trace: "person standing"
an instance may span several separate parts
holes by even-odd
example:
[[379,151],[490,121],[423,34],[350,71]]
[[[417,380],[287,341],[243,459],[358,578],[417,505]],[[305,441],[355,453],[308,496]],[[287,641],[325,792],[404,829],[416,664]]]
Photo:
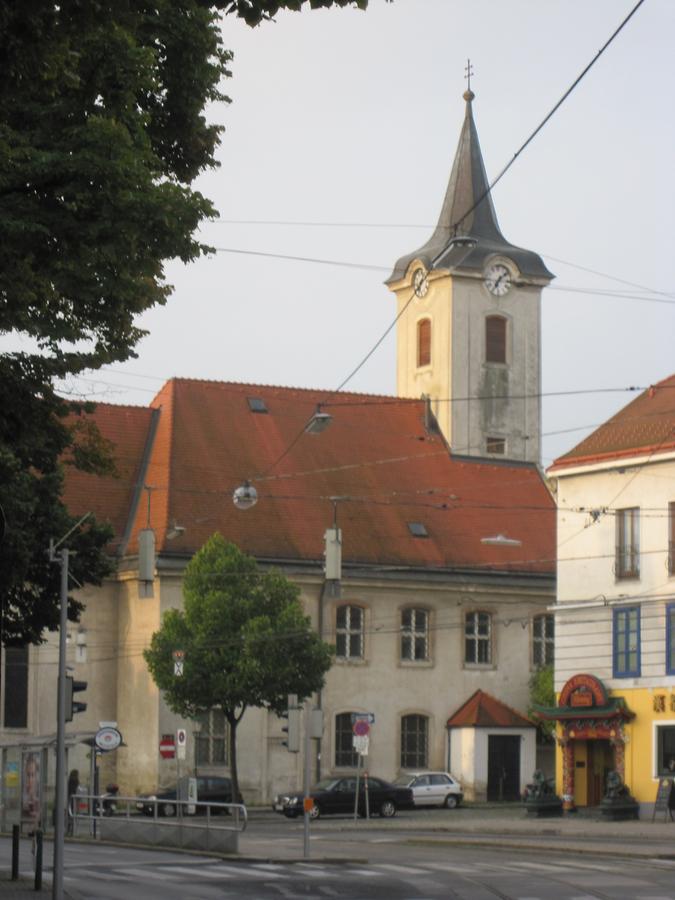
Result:
[[68,814],[67,835],[73,835],[74,817],[77,811],[77,795],[79,787],[79,771],[73,768],[69,775],[67,785],[67,794]]

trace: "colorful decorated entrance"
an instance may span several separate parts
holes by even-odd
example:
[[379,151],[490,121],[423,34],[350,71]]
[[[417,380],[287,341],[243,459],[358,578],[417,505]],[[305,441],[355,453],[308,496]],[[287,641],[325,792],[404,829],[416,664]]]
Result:
[[568,680],[561,691],[556,708],[536,707],[535,717],[559,723],[556,738],[562,757],[562,786],[563,808],[569,811],[578,806],[594,806],[599,804],[604,794],[607,774],[614,769],[625,780],[625,723],[635,715],[627,708],[623,698],[610,698],[605,687],[599,679],[589,674],[577,674]]

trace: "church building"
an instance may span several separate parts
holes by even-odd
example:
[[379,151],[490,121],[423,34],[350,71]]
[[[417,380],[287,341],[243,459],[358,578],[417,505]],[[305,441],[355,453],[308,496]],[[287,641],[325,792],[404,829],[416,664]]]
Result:
[[[312,778],[354,772],[360,761],[351,739],[354,714],[373,717],[367,765],[371,773],[391,780],[402,772],[427,769],[453,771],[469,799],[517,800],[536,766],[536,729],[527,716],[531,672],[553,660],[553,618],[548,610],[555,597],[555,505],[540,473],[540,299],[552,276],[536,253],[508,244],[498,227],[473,119],[473,93],[467,91],[465,121],[437,227],[425,245],[399,259],[387,284],[398,300],[397,397],[182,379],[170,379],[146,408],[99,404],[92,418],[114,446],[119,477],[110,479],[69,470],[65,498],[73,515],[90,511],[113,526],[114,573],[103,586],[80,592],[87,608],[79,624],[72,623],[67,660],[76,679],[87,682],[87,710],[69,724],[69,766],[86,773],[88,747],[80,742],[104,721],[116,721],[125,745],[101,758],[102,780],[115,780],[128,795],[176,783],[176,762],[159,756],[159,742],[186,727],[188,738],[184,771],[223,775],[228,766],[225,722],[218,709],[206,710],[196,721],[184,722],[169,711],[149,674],[142,655],[167,610],[181,606],[184,566],[216,530],[268,569],[275,568],[295,582],[312,625],[337,651],[323,690],[310,701],[323,711],[323,736],[312,740]],[[54,729],[56,640],[26,650],[27,664],[2,679],[3,718],[0,739],[6,765],[26,748],[45,748]],[[302,784],[303,756],[286,751],[281,720],[265,710],[250,709],[238,730],[240,784],[247,802],[269,803],[274,794]],[[338,593],[324,571],[324,535],[336,519],[341,534],[342,576]],[[154,533],[156,563],[150,573],[139,570],[141,532]],[[248,483],[257,489],[258,503],[244,510],[232,504],[233,491]],[[20,711],[8,700],[19,678],[25,701]],[[325,431],[314,433],[318,407]]]

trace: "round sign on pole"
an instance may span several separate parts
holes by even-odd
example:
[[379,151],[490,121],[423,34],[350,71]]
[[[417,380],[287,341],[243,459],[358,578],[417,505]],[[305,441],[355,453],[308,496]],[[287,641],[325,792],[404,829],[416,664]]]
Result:
[[123,740],[121,734],[116,728],[110,727],[104,727],[99,729],[95,736],[95,744],[98,749],[105,752],[114,750],[118,748]]
[[353,731],[354,735],[361,736],[367,736],[370,731],[370,726],[368,722],[364,719],[358,719],[353,726]]

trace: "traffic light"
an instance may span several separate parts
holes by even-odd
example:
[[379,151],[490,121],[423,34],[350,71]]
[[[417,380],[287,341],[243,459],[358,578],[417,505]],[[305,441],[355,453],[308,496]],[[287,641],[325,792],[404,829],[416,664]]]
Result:
[[288,707],[286,712],[282,714],[282,718],[287,719],[287,724],[282,726],[282,730],[288,737],[283,741],[283,745],[286,746],[289,752],[299,752],[300,748],[300,737],[301,709],[298,705],[298,699],[296,695],[288,695]]
[[65,715],[65,721],[69,722],[72,721],[74,714],[78,713],[85,712],[88,704],[73,700],[73,694],[87,690],[88,685],[86,681],[75,680],[72,676],[66,676],[66,692]]

